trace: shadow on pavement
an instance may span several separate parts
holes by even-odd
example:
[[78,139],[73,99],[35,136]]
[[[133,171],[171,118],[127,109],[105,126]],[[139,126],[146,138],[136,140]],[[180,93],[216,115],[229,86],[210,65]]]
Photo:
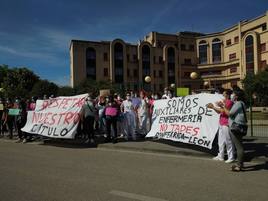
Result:
[[245,156],[245,161],[248,162],[255,158],[264,157],[268,159],[268,144],[266,143],[257,143],[246,141],[244,139],[243,146],[244,144]]
[[264,162],[266,163],[256,165],[248,166],[244,167],[244,171],[255,171],[264,170],[268,170],[268,162]]
[[179,148],[189,149],[189,151],[191,150],[207,153],[213,155],[217,155],[218,146],[217,145],[217,140],[214,140],[212,147],[212,149],[211,150],[203,147],[191,144],[189,144],[178,142],[167,140],[157,139],[159,140],[151,140],[157,143],[160,143],[165,144]]

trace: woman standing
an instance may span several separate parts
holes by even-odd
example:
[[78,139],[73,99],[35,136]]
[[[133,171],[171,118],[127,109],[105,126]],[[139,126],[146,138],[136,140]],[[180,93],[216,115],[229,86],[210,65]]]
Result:
[[247,124],[246,109],[245,103],[244,102],[245,98],[244,93],[242,90],[235,90],[233,94],[234,99],[234,104],[231,110],[230,110],[223,105],[224,112],[229,116],[229,130],[231,138],[234,144],[237,151],[237,164],[233,165],[231,169],[233,171],[239,172],[243,169],[244,157],[244,148],[242,143],[242,139],[243,137],[246,133],[237,132],[233,129],[234,123],[238,125],[245,128]]
[[230,90],[224,90],[223,94],[224,98],[224,100],[223,101],[218,103],[219,107],[216,107],[212,104],[211,103],[207,105],[207,107],[212,109],[216,111],[216,112],[220,114],[218,140],[219,152],[217,156],[213,158],[213,160],[222,161],[224,161],[225,145],[226,147],[228,156],[228,160],[225,161],[225,163],[232,163],[234,160],[234,149],[232,141],[230,136],[229,129],[228,116],[225,112],[224,109],[220,108],[221,105],[224,105],[225,108],[229,110],[232,108],[233,104],[234,103],[230,100],[231,92]]
[[147,122],[149,114],[148,113],[148,99],[144,91],[141,91],[140,94],[140,101],[138,105],[137,106],[138,125],[139,129],[139,134],[140,134],[144,137],[146,136],[147,132]]
[[[113,141],[113,143],[117,143],[117,120],[119,113],[118,107],[116,102],[115,101],[113,97],[109,97],[108,105],[105,107],[104,111],[106,122],[107,138],[104,140],[107,142]],[[111,137],[111,128],[113,128],[113,134],[114,134],[112,138]]]

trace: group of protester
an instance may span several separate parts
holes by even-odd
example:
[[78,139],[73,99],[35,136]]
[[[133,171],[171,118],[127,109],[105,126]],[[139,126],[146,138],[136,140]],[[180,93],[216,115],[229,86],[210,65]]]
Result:
[[[126,93],[124,99],[118,94],[94,97],[90,94],[82,107],[81,120],[78,129],[78,134],[84,133],[87,136],[86,143],[94,143],[94,132],[105,135],[105,141],[110,142],[117,143],[118,135],[122,136],[127,140],[135,140],[139,137],[145,137],[149,130],[152,123],[151,119],[153,111],[154,101],[160,99],[168,99],[173,97],[171,91],[165,88],[163,95],[157,94],[148,95],[144,90],[137,93],[131,91]],[[224,161],[225,151],[226,146],[228,158],[225,162],[230,163],[235,162],[235,149],[237,153],[237,164],[232,166],[232,171],[241,171],[243,167],[244,155],[244,151],[242,143],[242,139],[243,135],[238,133],[234,133],[231,129],[233,122],[242,125],[246,125],[247,121],[245,111],[244,94],[242,90],[237,88],[233,91],[229,90],[219,91],[216,93],[222,93],[225,99],[215,104],[209,103],[206,106],[216,111],[220,116],[218,138],[219,152],[217,156],[213,158],[215,160]],[[13,130],[17,130],[18,134],[18,142],[26,142],[32,138],[32,135],[26,133],[21,131],[27,120],[27,111],[34,110],[37,98],[33,98],[30,100],[24,100],[18,97],[13,103],[10,99],[5,100],[0,99],[0,105],[2,105],[2,109],[0,109],[0,136],[3,137],[6,130],[9,134],[9,138],[13,139]],[[20,113],[17,115],[10,115],[10,109],[19,109]],[[48,99],[45,95],[42,99]]]
[[[157,94],[147,95],[145,91],[141,90],[138,94],[131,91],[126,93],[124,99],[119,95],[116,94],[107,96],[100,96],[95,99],[90,95],[87,99],[82,109],[82,117],[81,121],[84,131],[88,136],[87,142],[94,142],[94,126],[99,133],[106,133],[106,142],[111,142],[116,143],[119,134],[123,136],[127,140],[136,140],[138,135],[140,137],[145,137],[150,129],[151,123],[151,118],[153,110],[153,102],[161,97]],[[169,93],[166,89],[163,97]]]
[[0,137],[4,137],[6,131],[7,133],[8,131],[9,138],[12,139],[14,131],[17,131],[18,135],[18,142],[27,142],[31,136],[31,135],[21,131],[21,128],[23,128],[27,120],[27,111],[34,110],[35,108],[35,103],[37,99],[33,96],[31,100],[26,100],[19,97],[16,97],[15,101],[13,101],[9,98],[5,99],[0,98],[0,107],[1,105],[0,114]]

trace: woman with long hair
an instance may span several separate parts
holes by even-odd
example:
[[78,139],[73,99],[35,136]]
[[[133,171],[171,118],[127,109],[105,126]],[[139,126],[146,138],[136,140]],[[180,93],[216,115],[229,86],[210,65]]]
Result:
[[234,123],[242,127],[244,127],[247,125],[246,108],[244,101],[245,101],[245,95],[243,91],[241,90],[235,90],[233,93],[233,98],[234,104],[232,108],[230,110],[223,105],[222,104],[222,109],[223,107],[225,113],[229,116],[229,130],[231,138],[237,151],[237,164],[233,165],[232,166],[231,170],[234,171],[238,172],[242,170],[243,169],[244,161],[244,149],[243,145],[242,140],[244,133],[239,132],[235,132],[234,128],[233,130],[233,125]]

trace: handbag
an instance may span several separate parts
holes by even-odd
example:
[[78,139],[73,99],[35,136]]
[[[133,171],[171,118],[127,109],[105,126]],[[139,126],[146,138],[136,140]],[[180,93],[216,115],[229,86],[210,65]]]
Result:
[[[236,135],[240,135],[244,136],[247,135],[248,126],[246,123],[245,125],[236,123],[237,122],[233,122],[230,128],[231,132],[235,134]],[[244,113],[244,117],[247,124],[247,119],[244,107],[242,103],[241,102],[243,113]]]

